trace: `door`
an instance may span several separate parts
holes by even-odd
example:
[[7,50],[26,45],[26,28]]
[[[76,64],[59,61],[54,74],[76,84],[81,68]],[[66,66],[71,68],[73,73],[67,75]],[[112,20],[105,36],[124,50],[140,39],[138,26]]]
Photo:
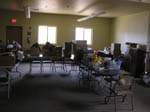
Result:
[[14,41],[20,42],[18,43],[22,45],[22,27],[18,26],[7,26],[6,29],[6,44],[11,43]]

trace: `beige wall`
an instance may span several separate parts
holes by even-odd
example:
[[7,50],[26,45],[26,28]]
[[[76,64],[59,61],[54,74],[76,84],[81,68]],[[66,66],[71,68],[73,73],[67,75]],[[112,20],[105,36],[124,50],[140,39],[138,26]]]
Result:
[[[48,25],[57,26],[57,45],[63,46],[65,41],[70,41],[74,40],[75,36],[75,27],[79,27],[77,26],[84,27],[89,27],[93,28],[93,43],[92,47],[95,49],[102,49],[106,46],[109,46],[110,44],[110,27],[112,19],[108,18],[96,18],[82,22],[80,23],[76,22],[77,18],[81,18],[79,16],[75,16],[57,15],[44,14],[36,13],[31,13],[31,19],[29,19],[29,20],[25,18],[24,12],[18,12],[4,11],[0,11],[0,34],[0,39],[2,39],[4,43],[5,41],[6,36],[6,32],[5,30],[7,25],[16,26],[22,26],[23,28],[23,47],[28,48],[35,42],[37,42],[38,38],[38,25]],[[30,31],[31,31],[32,35],[31,36],[31,44],[28,44],[27,41],[27,32]],[[11,23],[11,19],[13,18],[15,18],[17,19],[17,23]],[[30,30],[29,28],[31,25],[32,29]]]
[[[111,41],[113,42],[122,43],[122,45],[124,45],[125,41],[126,42],[138,43],[142,45],[146,45],[148,40],[149,18],[149,11],[145,11],[147,12],[144,12],[136,14],[123,17],[121,17],[113,19],[112,24],[111,33],[112,39]],[[123,46],[122,47],[122,49],[125,47]]]

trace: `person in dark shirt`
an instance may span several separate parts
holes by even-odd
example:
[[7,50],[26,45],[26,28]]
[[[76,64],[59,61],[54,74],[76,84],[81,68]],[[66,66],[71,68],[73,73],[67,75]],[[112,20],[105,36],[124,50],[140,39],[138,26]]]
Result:
[[32,45],[33,46],[31,47],[38,48],[41,53],[41,49],[40,46],[36,41],[36,43]]
[[[55,47],[52,43],[51,45],[50,42],[46,42],[46,44],[47,45],[43,46],[42,51],[44,50],[47,55],[52,55],[56,54],[54,53],[55,49]],[[48,53],[49,54],[47,54],[47,53]]]

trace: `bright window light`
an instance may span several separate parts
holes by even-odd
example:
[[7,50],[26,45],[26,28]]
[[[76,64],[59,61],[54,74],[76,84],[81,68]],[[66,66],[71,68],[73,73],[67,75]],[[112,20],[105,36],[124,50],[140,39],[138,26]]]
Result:
[[46,26],[39,26],[38,33],[38,43],[41,44],[46,44],[46,42],[51,42],[49,43],[55,44],[56,42],[56,27]]
[[92,29],[90,28],[85,28],[77,27],[76,30],[75,36],[75,40],[86,40],[88,45],[91,45],[92,43]]
[[83,37],[83,33],[84,29],[82,28],[76,28],[76,40],[83,40],[84,38]]
[[39,39],[38,37],[38,43],[41,44],[45,44],[47,41],[47,26],[39,26],[38,35]]
[[87,40],[87,44],[90,45],[92,42],[92,30],[90,29],[84,29],[84,40]]
[[48,27],[48,42],[55,44],[56,42],[56,27]]

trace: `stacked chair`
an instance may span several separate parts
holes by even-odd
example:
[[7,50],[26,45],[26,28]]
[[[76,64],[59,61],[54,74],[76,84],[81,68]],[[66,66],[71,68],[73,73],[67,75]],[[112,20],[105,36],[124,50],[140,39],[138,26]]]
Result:
[[62,55],[62,47],[55,47],[55,56],[53,58],[53,62],[54,64],[53,69],[55,72],[57,68],[61,68],[61,69],[65,70],[64,65],[64,63]]
[[54,57],[53,53],[54,49],[53,51],[54,48],[50,47],[51,48],[43,47],[42,50],[42,56],[43,54],[42,60],[42,64],[41,62],[42,66],[42,72],[43,70],[44,64],[49,64],[50,66],[49,65],[51,71],[53,67],[53,63],[52,58]]
[[10,98],[11,86],[12,78],[8,71],[6,71],[7,73],[5,76],[1,77],[0,78],[0,87],[7,87],[7,94],[8,100]]
[[[65,42],[65,49],[63,51],[64,57],[63,58],[64,62],[64,66],[66,69],[67,72],[67,65],[70,64],[72,65],[73,63],[73,58],[71,58],[72,54],[72,42]],[[72,66],[71,65],[71,67],[72,67]]]
[[98,93],[98,89],[100,88],[100,81],[96,78],[100,76],[101,75],[97,75],[93,69],[93,57],[89,54],[84,53],[83,59],[82,60],[79,66],[79,76],[78,74],[79,80],[79,86],[82,87],[87,87],[87,88],[92,90],[96,93]]
[[77,40],[79,41],[74,40],[73,42],[72,40],[73,48],[73,52],[74,56],[73,65],[72,63],[73,67],[71,68],[74,68],[70,70],[70,74],[72,71],[76,71],[75,72],[80,70],[78,69],[80,64],[81,64],[81,60],[83,59],[83,54],[85,50],[86,52],[87,48],[87,42],[85,41],[81,41]]
[[65,46],[64,55],[65,58],[70,58],[71,56],[72,46],[72,42],[65,42]]
[[41,54],[41,50],[40,52],[39,48],[31,47],[30,52],[30,56],[28,57],[30,61],[30,70],[29,70],[31,74],[32,70],[33,64],[38,64],[36,63],[40,64],[40,70],[42,73],[42,56],[39,54]]
[[[6,55],[1,55],[0,58],[0,70],[6,73],[0,74],[0,87],[4,88],[4,90],[6,86],[7,90],[8,95],[7,93],[8,98],[9,100],[11,91],[12,86],[12,82],[14,78],[12,78],[12,75],[17,75],[18,73],[20,77],[21,76],[21,72],[18,71],[18,69],[19,63],[16,63],[16,57],[12,54],[14,53],[8,52],[3,53]],[[0,92],[4,92],[5,91],[0,91]]]

